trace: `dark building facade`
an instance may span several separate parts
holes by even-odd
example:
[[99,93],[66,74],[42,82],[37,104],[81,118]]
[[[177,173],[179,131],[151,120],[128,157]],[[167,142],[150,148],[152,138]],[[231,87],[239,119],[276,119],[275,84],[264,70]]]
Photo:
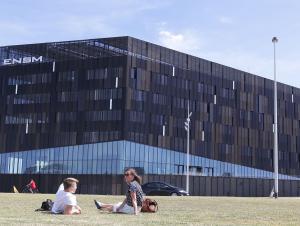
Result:
[[[30,178],[36,178],[42,192],[54,192],[61,178],[71,175],[81,179],[80,192],[87,193],[120,194],[123,188],[122,177],[123,170],[128,167],[134,167],[144,175],[145,181],[160,180],[183,186],[186,160],[186,132],[184,128],[188,105],[192,112],[190,138],[190,151],[191,195],[234,195],[255,196],[268,194],[271,190],[273,174],[273,81],[268,79],[130,37],[117,37],[98,39],[10,46],[0,47],[0,84],[1,88],[0,105],[0,191],[9,191],[12,185],[22,185]],[[300,155],[300,89],[279,83],[278,90],[279,158],[280,185],[284,195],[299,195]]]

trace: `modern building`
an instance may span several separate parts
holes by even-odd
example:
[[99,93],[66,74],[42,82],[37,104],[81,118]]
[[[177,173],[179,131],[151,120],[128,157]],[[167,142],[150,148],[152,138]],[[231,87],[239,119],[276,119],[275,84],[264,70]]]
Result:
[[[0,182],[0,191],[9,191],[14,184],[20,188],[31,178],[35,178],[42,192],[54,192],[62,178],[72,175],[79,178],[81,182],[79,189],[81,193],[121,194],[123,188],[122,175],[125,168],[134,167],[144,176],[145,181],[162,180],[180,186],[185,185],[186,145],[186,132],[184,128],[188,105],[192,112],[190,138],[190,153],[191,195],[226,195],[257,196],[269,194],[272,187],[273,169],[273,81],[268,79],[176,51],[131,37],[117,37],[85,40],[9,46],[0,47]],[[300,195],[300,89],[279,83],[278,88],[279,158],[280,187],[279,195]]]

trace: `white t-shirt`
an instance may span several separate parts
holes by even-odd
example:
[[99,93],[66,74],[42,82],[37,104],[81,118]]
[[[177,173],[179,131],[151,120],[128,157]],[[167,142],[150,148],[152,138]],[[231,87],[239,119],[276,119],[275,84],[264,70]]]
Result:
[[66,205],[76,206],[77,205],[76,196],[73,194],[69,192],[65,192],[64,190],[60,190],[56,193],[56,197],[51,211],[54,213],[63,213]]
[[58,192],[62,190],[64,190],[64,186],[63,183],[61,184],[60,185],[56,193],[56,196]]

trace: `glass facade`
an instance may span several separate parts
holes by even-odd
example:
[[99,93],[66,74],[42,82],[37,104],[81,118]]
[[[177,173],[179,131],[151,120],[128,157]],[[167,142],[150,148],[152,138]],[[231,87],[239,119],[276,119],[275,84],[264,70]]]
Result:
[[[129,167],[137,168],[146,174],[161,174],[184,175],[186,168],[186,154],[162,148],[145,145],[123,140],[119,141],[98,143],[72,146],[52,148],[0,154],[0,173],[3,174],[123,174],[124,170]],[[219,161],[192,155],[190,157],[190,174],[193,176],[208,176],[231,177],[264,178],[273,179],[273,173],[266,171],[234,164]],[[280,174],[279,179],[300,179],[300,178]]]

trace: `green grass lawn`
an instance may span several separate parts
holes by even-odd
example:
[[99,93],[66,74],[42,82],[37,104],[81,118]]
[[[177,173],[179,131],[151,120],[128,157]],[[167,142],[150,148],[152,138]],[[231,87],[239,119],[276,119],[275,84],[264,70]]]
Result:
[[125,225],[129,226],[148,225],[300,225],[300,198],[280,198],[276,200],[268,198],[246,198],[224,197],[153,197],[159,202],[159,210],[156,214],[142,213],[137,216],[120,214],[113,214],[97,210],[94,205],[93,199],[101,200],[103,202],[113,203],[123,200],[124,196],[77,195],[77,199],[83,211],[82,215],[72,216],[54,215],[41,212],[34,212],[35,209],[40,207],[42,201],[47,198],[55,199],[53,194],[10,194],[0,193],[0,225],[80,225]]

